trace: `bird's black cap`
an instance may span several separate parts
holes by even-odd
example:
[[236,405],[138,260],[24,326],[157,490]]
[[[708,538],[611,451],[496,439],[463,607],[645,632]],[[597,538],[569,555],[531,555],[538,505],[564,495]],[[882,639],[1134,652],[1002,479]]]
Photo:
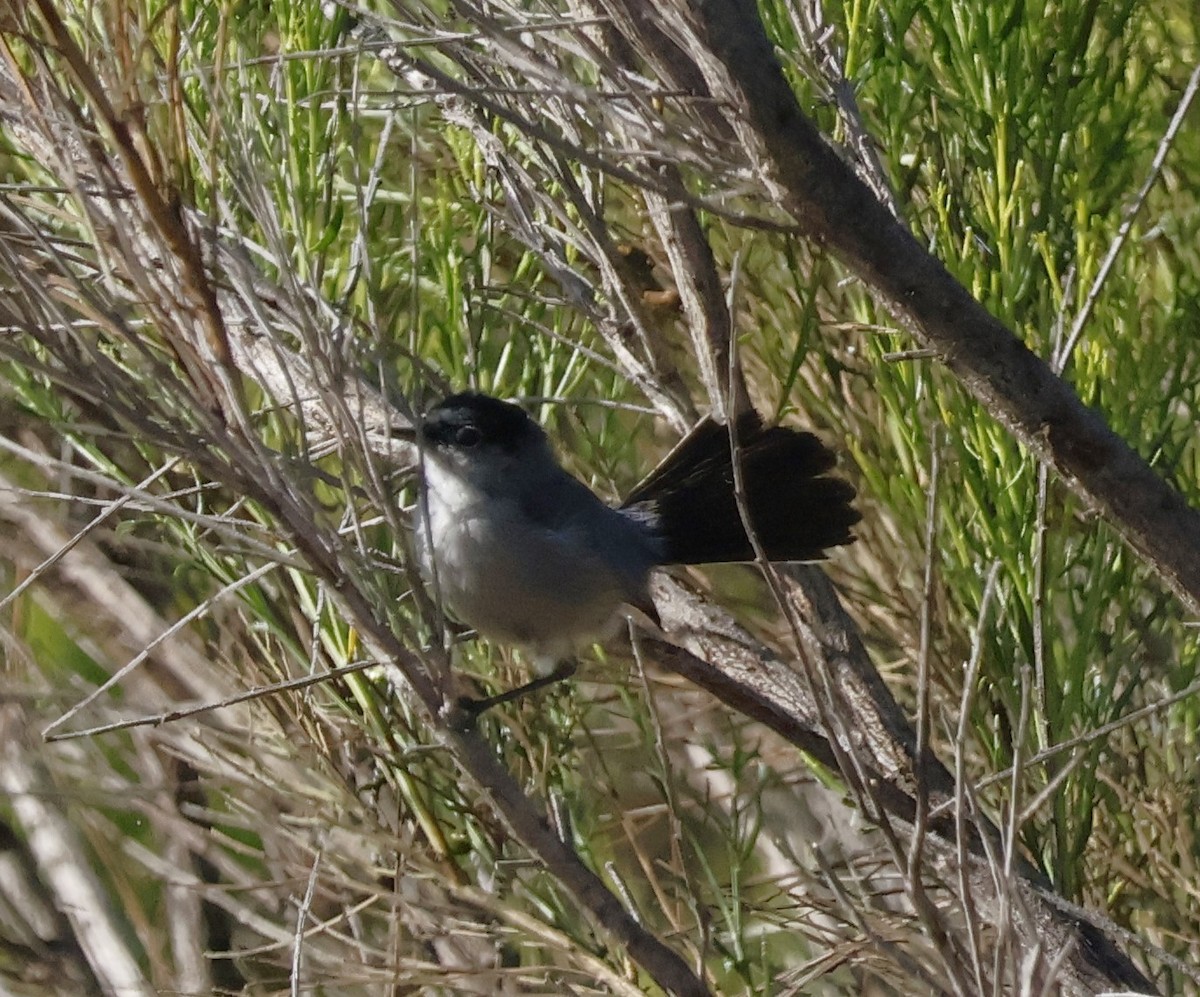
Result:
[[545,437],[542,429],[517,405],[477,392],[461,392],[449,396],[429,410],[422,421],[420,430],[423,441],[428,445],[470,449],[482,445],[489,445],[505,451],[515,451]]

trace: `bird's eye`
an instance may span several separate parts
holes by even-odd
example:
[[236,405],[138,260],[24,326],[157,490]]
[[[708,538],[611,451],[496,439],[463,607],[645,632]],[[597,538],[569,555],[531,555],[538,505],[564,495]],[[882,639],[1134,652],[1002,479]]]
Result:
[[455,444],[464,448],[472,448],[478,445],[483,439],[483,434],[479,428],[471,425],[459,427],[455,430],[454,437]]

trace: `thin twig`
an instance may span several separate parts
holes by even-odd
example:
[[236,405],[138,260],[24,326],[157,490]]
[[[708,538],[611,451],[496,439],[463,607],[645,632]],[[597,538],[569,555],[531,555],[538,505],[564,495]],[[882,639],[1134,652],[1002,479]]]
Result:
[[1183,124],[1200,87],[1200,61],[1194,68],[1169,124],[1158,144],[1146,179],[1134,198],[1112,241],[1066,339],[1052,359],[1052,368],[1057,375],[1062,373],[1082,336],[1096,303],[1139,214],[1159,176],[1166,159]]

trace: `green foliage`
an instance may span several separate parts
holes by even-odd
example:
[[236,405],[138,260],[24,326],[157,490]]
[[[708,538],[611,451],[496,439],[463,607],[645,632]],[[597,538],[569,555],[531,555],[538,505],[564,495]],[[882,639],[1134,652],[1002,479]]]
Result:
[[[624,492],[670,443],[615,360],[601,326],[618,320],[567,180],[587,190],[613,240],[643,243],[664,273],[661,248],[636,192],[576,162],[565,177],[545,149],[499,118],[486,122],[500,150],[539,180],[545,200],[522,204],[469,129],[358,46],[350,13],[318,3],[188,3],[138,7],[144,46],[133,61],[162,171],[277,284],[309,291],[339,316],[339,360],[418,405],[455,386],[544,400],[538,411],[578,474],[610,496]],[[848,78],[905,221],[964,285],[1048,362],[1055,362],[1079,314],[1091,313],[1062,368],[1080,396],[1194,502],[1200,502],[1200,217],[1193,178],[1200,173],[1200,136],[1192,111],[1144,205],[1134,204],[1197,54],[1196,11],[1184,3],[862,0],[829,7]],[[847,453],[866,515],[858,545],[831,568],[896,691],[911,705],[929,488],[936,486],[934,628],[935,750],[948,760],[972,635],[980,627],[983,670],[969,696],[969,769],[977,780],[1107,725],[1196,681],[1200,635],[1133,552],[1053,479],[932,358],[896,358],[912,342],[837,262],[795,241],[710,214],[702,217],[721,274],[739,273],[732,290],[742,363],[761,409],[813,429]],[[559,883],[534,868],[385,676],[373,671],[275,695],[237,715],[242,742],[215,723],[195,808],[217,858],[247,872],[230,895],[279,879],[301,894],[310,864],[348,823],[359,837],[322,898],[339,914],[353,906],[362,946],[417,963],[424,936],[363,897],[418,880],[416,908],[453,909],[520,967],[554,964],[553,938],[635,975],[599,942]],[[810,842],[770,822],[786,762],[684,692],[631,682],[623,650],[585,664],[587,683],[487,719],[485,729],[504,765],[551,806],[563,834],[654,932],[679,936],[727,993],[767,993],[820,954],[825,924],[847,917],[832,899],[795,910],[797,885],[774,877],[778,853],[803,866]],[[992,782],[983,801],[997,815],[1054,788],[1019,827],[1020,844],[1066,896],[1107,912],[1183,955],[1196,953],[1197,697],[1092,742],[1070,768],[1065,753],[1042,756],[1017,779]],[[170,508],[130,505],[105,543],[156,582],[141,586],[164,616],[200,607],[214,673],[238,691],[356,662],[367,653],[319,583],[298,565],[253,572],[290,549],[272,511],[184,466],[153,485]],[[351,462],[314,454],[300,420],[262,404],[252,426],[283,466],[314,465],[330,480],[309,479],[315,515],[388,566],[356,580],[419,653],[434,661],[444,640],[410,596],[407,543],[360,498],[369,476]],[[3,366],[3,419],[122,487],[164,465],[168,451],[66,405],[33,357]],[[5,621],[18,653],[4,667],[37,691],[94,688],[130,656],[86,648],[69,635],[91,621],[55,618],[24,597]],[[98,803],[106,839],[165,849],[172,825],[140,828],[157,775],[140,741],[106,741],[95,765],[119,786]],[[763,14],[805,107],[840,142],[848,128],[785,4],[769,2]],[[170,947],[154,930],[161,867],[124,857],[115,887],[146,952]],[[516,684],[524,666],[505,651],[473,640],[455,645],[454,668],[481,686]],[[671,313],[656,329],[690,390],[699,378],[682,319]],[[88,224],[51,198],[41,202],[47,226],[90,261]],[[143,358],[105,347],[165,412]],[[51,474],[5,456],[3,469],[31,488],[50,488]],[[82,7],[74,27],[98,62],[111,57]],[[1098,287],[1104,256],[1134,207],[1130,241]],[[414,3],[414,16],[452,32],[465,27],[442,10]],[[541,244],[505,223],[528,208]],[[579,274],[585,290],[563,288],[549,259]],[[585,87],[595,71],[577,52],[566,66]],[[157,88],[177,59],[178,100]],[[730,194],[722,205],[765,214],[765,206]],[[999,564],[996,600],[984,606],[984,579]],[[514,930],[516,913],[536,920],[546,935]],[[277,952],[246,972],[282,973]],[[12,168],[41,183],[44,173],[30,160]],[[486,882],[487,902],[465,888]]]
[[[909,219],[955,275],[1050,362],[1077,314],[1090,305],[1101,262],[1133,204],[1180,94],[1188,62],[1177,48],[1186,12],[1177,7],[1170,22],[1152,5],[1083,3],[1045,5],[880,4],[875,15],[891,32],[847,19],[848,64],[858,67],[859,94]],[[940,660],[952,689],[967,627],[979,614],[984,566],[1000,562],[1004,596],[989,627],[974,727],[991,766],[1010,765],[1019,746],[1027,755],[1107,723],[1193,675],[1197,641],[1146,569],[1054,482],[1040,505],[1035,462],[944,378],[904,364],[878,364],[874,384],[892,446],[856,455],[915,546],[922,532],[931,423],[943,423],[936,560],[945,603]],[[1200,154],[1195,129],[1184,129],[1172,149],[1164,175],[1136,217],[1124,252],[1094,299],[1094,310],[1067,363],[1067,377],[1115,429],[1196,500],[1194,421],[1200,381],[1194,326],[1197,303],[1197,220],[1192,194],[1178,184]],[[1095,822],[1120,818],[1129,798],[1105,795],[1095,754],[1060,783],[1050,808],[1024,826],[1024,841],[1068,895],[1077,896],[1109,873],[1088,847]],[[1034,722],[1017,731],[1023,683],[1036,676]],[[1058,772],[1053,760],[1024,789],[1033,794]],[[875,338],[875,358],[896,347],[893,340]]]

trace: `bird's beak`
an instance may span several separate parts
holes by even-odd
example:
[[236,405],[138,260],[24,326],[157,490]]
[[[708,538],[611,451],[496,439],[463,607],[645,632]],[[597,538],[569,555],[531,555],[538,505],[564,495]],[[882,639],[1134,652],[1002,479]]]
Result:
[[417,439],[417,430],[415,426],[409,425],[398,425],[394,424],[389,427],[389,434],[392,438],[411,443],[415,443]]

